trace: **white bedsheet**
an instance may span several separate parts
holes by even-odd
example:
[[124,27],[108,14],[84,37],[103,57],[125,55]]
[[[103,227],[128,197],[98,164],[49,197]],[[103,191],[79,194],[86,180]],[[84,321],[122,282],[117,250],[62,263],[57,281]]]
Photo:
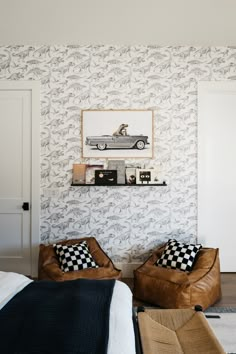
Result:
[[[135,354],[135,341],[132,318],[132,293],[127,285],[120,281],[116,280],[113,292],[113,296],[111,301],[110,312],[109,333],[108,350],[108,354]],[[21,274],[0,271],[0,310],[4,306],[19,292],[25,287],[32,282],[32,280]]]
[[8,303],[11,299],[14,296],[26,286],[30,283],[32,282],[32,280],[23,275],[17,273],[0,271],[0,309]]
[[108,354],[135,354],[135,339],[133,326],[132,315],[132,295],[131,291],[128,286],[124,283],[117,280],[115,283],[110,309],[109,335],[108,348]]

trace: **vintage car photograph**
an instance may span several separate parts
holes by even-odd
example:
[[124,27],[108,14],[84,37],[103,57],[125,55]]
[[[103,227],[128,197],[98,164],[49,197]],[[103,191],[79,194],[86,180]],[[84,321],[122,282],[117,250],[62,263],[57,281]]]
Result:
[[142,110],[109,110],[103,111],[97,110],[87,110],[82,112],[82,136],[83,146],[82,153],[83,157],[97,157],[101,158],[112,157],[129,157],[152,158],[153,154],[153,131],[152,127],[153,123],[152,111]]
[[148,136],[141,135],[129,135],[127,132],[128,124],[126,124],[122,123],[119,127],[112,135],[92,136],[86,137],[85,145],[94,146],[99,150],[102,151],[106,149],[113,149],[111,148],[120,149],[128,149],[135,148],[139,150],[143,150],[145,147],[145,145],[149,144],[148,140]]

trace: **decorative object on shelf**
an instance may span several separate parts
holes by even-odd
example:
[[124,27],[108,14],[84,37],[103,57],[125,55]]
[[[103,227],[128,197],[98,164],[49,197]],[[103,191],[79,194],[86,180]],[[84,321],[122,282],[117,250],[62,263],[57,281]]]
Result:
[[160,183],[158,177],[158,171],[155,169],[136,169],[136,183],[139,184],[156,184]]
[[126,158],[153,158],[153,111],[149,110],[82,110],[82,156],[86,158],[105,158],[109,157]]
[[73,171],[72,182],[74,185],[79,184],[85,184],[86,180],[85,181],[86,173],[86,164],[73,164]]
[[95,183],[98,185],[116,185],[117,183],[117,170],[96,170],[95,173]]
[[136,184],[136,168],[132,167],[126,167],[126,183],[129,184]]
[[104,166],[100,164],[96,165],[96,164],[92,165],[87,165],[86,168],[86,184],[95,184],[95,171],[98,170],[102,170]]
[[141,169],[140,166],[136,166],[130,165],[126,166],[124,160],[109,160],[107,166],[109,167],[105,170],[103,164],[73,164],[73,171],[72,186],[93,186],[91,185],[118,186],[134,185],[143,186],[167,186],[165,179],[161,183],[158,177],[158,170],[153,168],[147,169]]
[[167,183],[164,181],[160,183],[150,184],[116,184],[118,183],[112,184],[97,184],[95,181],[95,184],[72,184],[72,186],[77,186],[82,187],[86,186],[90,187],[97,186],[105,186],[122,187],[126,186],[131,187],[149,187],[147,186],[154,187],[162,187],[167,186]]
[[125,161],[123,160],[108,160],[108,169],[111,170],[117,170],[117,184],[125,184]]

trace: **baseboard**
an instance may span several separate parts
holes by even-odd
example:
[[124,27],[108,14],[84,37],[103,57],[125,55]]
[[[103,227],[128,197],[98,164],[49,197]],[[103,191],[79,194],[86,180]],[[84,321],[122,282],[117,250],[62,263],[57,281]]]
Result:
[[141,262],[139,263],[115,263],[115,266],[122,271],[122,277],[125,278],[133,278],[133,270],[139,267],[142,263]]

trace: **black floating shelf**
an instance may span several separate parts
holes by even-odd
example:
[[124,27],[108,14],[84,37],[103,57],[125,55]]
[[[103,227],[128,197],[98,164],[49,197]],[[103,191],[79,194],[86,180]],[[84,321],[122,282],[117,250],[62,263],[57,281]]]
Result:
[[99,184],[71,184],[71,186],[80,186],[87,187],[100,186],[98,187],[107,186],[111,187],[122,186],[128,186],[130,187],[135,186],[139,187],[154,186],[167,186],[166,182],[162,182],[164,183],[148,184],[101,184],[103,185]]

